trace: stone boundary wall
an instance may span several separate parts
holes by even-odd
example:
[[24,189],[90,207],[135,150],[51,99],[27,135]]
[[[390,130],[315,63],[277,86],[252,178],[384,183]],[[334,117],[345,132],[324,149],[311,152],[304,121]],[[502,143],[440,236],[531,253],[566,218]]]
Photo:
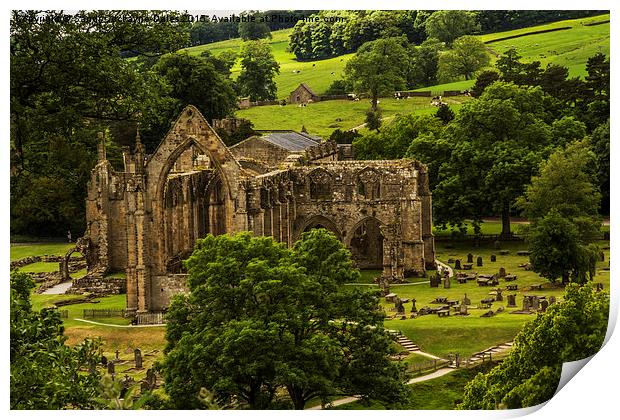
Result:
[[120,278],[105,278],[97,276],[87,275],[79,279],[73,280],[73,284],[70,289],[65,293],[70,294],[74,294],[93,293],[102,296],[116,294],[121,294],[126,292],[126,279]]

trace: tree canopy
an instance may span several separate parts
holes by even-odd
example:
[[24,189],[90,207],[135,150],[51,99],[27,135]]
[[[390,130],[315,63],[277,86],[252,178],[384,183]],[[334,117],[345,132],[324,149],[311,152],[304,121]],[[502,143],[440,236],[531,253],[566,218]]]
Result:
[[462,36],[454,41],[453,48],[442,53],[439,58],[438,71],[439,79],[446,82],[455,80],[462,76],[467,80],[472,79],[475,73],[486,66],[490,63],[490,57],[482,41],[473,36]]
[[589,284],[584,286],[568,285],[562,301],[549,306],[547,310],[525,325],[515,338],[513,346],[508,356],[487,374],[480,373],[466,385],[462,403],[458,407],[462,409],[511,409],[533,406],[547,401],[554,395],[560,378],[562,363],[579,360],[593,355],[601,348],[607,329],[609,306],[609,294],[597,291]]
[[[235,395],[240,406],[258,409],[292,406],[302,410],[308,400],[318,397],[325,401],[330,395],[356,394],[397,404],[407,396],[402,368],[387,359],[392,347],[389,336],[381,325],[383,314],[379,311],[377,297],[370,292],[340,288],[342,284],[353,281],[361,274],[353,268],[348,250],[327,230],[313,230],[307,233],[289,250],[269,237],[252,237],[250,233],[215,236],[209,235],[197,243],[195,251],[186,263],[189,274],[190,295],[176,297],[169,309],[168,316],[166,357],[163,365],[166,391],[177,408],[194,408],[200,405],[198,395],[201,387],[211,390],[223,405],[232,404]],[[291,402],[281,401],[279,390],[286,390]]]
[[371,99],[371,110],[376,111],[379,96],[390,93],[403,87],[406,80],[407,64],[407,55],[406,50],[402,45],[402,38],[387,38],[368,42],[361,46],[355,55],[347,63],[344,70],[345,76],[357,93],[367,93]]
[[241,72],[236,81],[238,92],[243,96],[249,96],[252,101],[271,100],[276,98],[277,87],[274,79],[276,75],[280,73],[280,67],[274,57],[269,45],[262,40],[243,42],[240,55],[241,59]]
[[455,40],[465,35],[470,35],[480,31],[480,26],[476,21],[476,16],[475,12],[456,10],[440,10],[434,12],[426,19],[425,26],[426,33],[429,38],[435,38],[446,43],[447,47],[451,47]]
[[87,340],[78,345],[71,347],[65,345],[64,327],[57,312],[53,309],[33,310],[30,300],[30,293],[35,284],[27,274],[16,271],[12,271],[10,282],[10,409],[28,409],[32,410],[51,409],[90,409],[99,407],[95,400],[99,393],[100,375],[96,372],[89,372],[89,368],[100,360],[100,352],[98,342]]

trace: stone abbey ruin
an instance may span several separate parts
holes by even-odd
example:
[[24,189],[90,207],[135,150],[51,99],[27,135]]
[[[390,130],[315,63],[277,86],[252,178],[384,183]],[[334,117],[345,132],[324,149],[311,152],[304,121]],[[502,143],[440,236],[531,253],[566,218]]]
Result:
[[382,161],[350,161],[337,144],[303,133],[276,131],[264,136],[250,138],[228,148],[196,108],[187,106],[152,155],[146,155],[138,133],[134,152],[123,149],[124,171],[115,171],[106,158],[104,142],[100,141],[97,166],[92,170],[86,205],[87,231],[79,241],[79,250],[87,257],[88,275],[74,282],[74,291],[105,286],[104,273],[126,271],[127,313],[140,315],[165,310],[172,295],[184,291],[185,283],[182,261],[191,254],[196,240],[210,233],[216,235],[246,231],[272,237],[290,246],[307,230],[322,227],[330,230],[349,248],[358,268],[381,269],[384,280],[392,282],[434,267],[434,244],[431,227],[431,199],[426,166],[414,160]]

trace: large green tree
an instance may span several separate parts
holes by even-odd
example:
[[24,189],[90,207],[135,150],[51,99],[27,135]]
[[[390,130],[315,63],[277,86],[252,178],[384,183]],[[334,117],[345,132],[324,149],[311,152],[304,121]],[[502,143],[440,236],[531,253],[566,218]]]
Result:
[[425,26],[426,32],[429,38],[435,38],[446,43],[447,47],[451,47],[455,40],[460,37],[476,33],[480,30],[480,26],[476,21],[476,17],[474,12],[457,10],[440,10],[433,13],[426,19]]
[[526,324],[515,338],[513,347],[508,356],[487,374],[480,373],[466,385],[462,403],[458,407],[462,409],[511,409],[533,406],[547,401],[554,395],[561,375],[562,363],[579,360],[593,355],[601,348],[607,329],[609,306],[609,294],[597,291],[589,284],[584,286],[571,285],[567,287],[562,301],[548,307],[547,311]]
[[13,271],[10,280],[10,409],[28,409],[33,410],[56,409],[90,409],[99,407],[95,399],[99,394],[100,375],[96,372],[89,372],[89,368],[100,360],[100,351],[97,342],[87,340],[81,344],[71,347],[65,345],[64,327],[57,312],[53,309],[33,310],[30,300],[30,293],[35,284],[25,272]]
[[194,57],[185,52],[166,55],[161,58],[154,69],[171,85],[170,96],[177,100],[177,105],[173,110],[170,120],[182,110],[186,105],[195,105],[209,122],[215,118],[219,119],[229,116],[236,107],[237,100],[232,87],[232,82],[225,74],[229,72],[229,63],[224,63],[211,56]]
[[[166,83],[154,73],[141,66],[141,58],[155,59],[164,53],[186,46],[187,35],[181,24],[173,23],[178,14],[140,11],[101,11],[79,12],[69,15],[61,12],[13,11],[10,24],[10,96],[11,110],[10,123],[11,161],[11,211],[13,232],[43,235],[65,234],[67,230],[81,231],[84,227],[84,197],[89,173],[96,158],[97,132],[106,130],[118,123],[142,123],[144,137],[147,141],[153,127],[163,125],[161,115],[167,113],[174,104],[168,96]],[[46,192],[44,200],[28,192],[30,188]],[[17,223],[22,218],[28,219],[30,223]],[[127,138],[113,138],[122,144]],[[126,60],[130,55],[138,59]]]
[[413,88],[431,86],[437,83],[437,77],[440,54],[443,48],[443,43],[434,38],[429,38],[418,46],[411,44],[409,47],[410,62],[411,62],[407,75],[407,82],[408,88]]
[[552,281],[561,278],[564,283],[572,280],[582,283],[593,276],[598,253],[598,249],[594,243],[600,235],[600,221],[598,214],[600,195],[596,186],[596,157],[589,147],[589,142],[584,140],[572,143],[552,154],[540,167],[540,175],[532,178],[532,182],[517,203],[532,222],[528,242],[533,270]]
[[340,286],[359,277],[359,272],[353,268],[348,251],[332,234],[324,230],[314,230],[306,234],[289,250],[269,237],[252,237],[250,233],[206,237],[197,243],[195,251],[187,261],[190,295],[174,299],[168,314],[166,358],[164,364],[165,388],[177,408],[199,407],[198,393],[202,387],[211,390],[225,406],[237,398],[241,407],[264,408],[286,407],[286,403],[276,399],[286,389],[294,408],[301,410],[310,399],[318,397],[324,400],[331,395],[356,394],[397,404],[407,398],[402,369],[388,360],[391,347],[389,336],[382,327],[377,297],[369,292],[347,289]]
[[280,67],[274,57],[269,44],[263,41],[258,40],[243,43],[240,54],[241,60],[241,72],[236,81],[239,93],[244,96],[249,96],[252,101],[269,100],[276,99],[277,87],[274,79],[276,75],[280,73]]
[[499,214],[502,218],[502,235],[509,236],[511,208],[537,170],[539,163],[549,155],[554,148],[584,135],[582,123],[569,119],[555,124],[553,115],[547,108],[548,98],[539,87],[519,87],[509,83],[497,82],[487,87],[479,98],[462,106],[454,120],[447,126],[442,135],[453,146],[449,157],[440,167],[437,186],[434,191],[434,215],[438,225],[460,226],[465,219],[477,221],[488,214]]
[[473,36],[462,36],[454,41],[453,48],[442,53],[439,58],[438,70],[439,74],[439,79],[445,81],[452,81],[460,77],[464,77],[466,81],[472,79],[475,73],[486,66],[490,63],[490,57],[482,41]]
[[403,47],[401,38],[387,38],[368,42],[361,46],[355,55],[347,63],[344,70],[345,76],[358,94],[368,94],[371,100],[371,108],[373,112],[377,110],[378,98],[382,95],[390,94],[404,86],[408,69],[407,50]]

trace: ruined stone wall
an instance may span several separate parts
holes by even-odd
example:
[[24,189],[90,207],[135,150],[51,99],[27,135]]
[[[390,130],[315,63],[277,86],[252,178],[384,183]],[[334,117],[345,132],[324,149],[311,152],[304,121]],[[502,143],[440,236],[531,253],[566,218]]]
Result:
[[262,162],[268,166],[273,167],[277,167],[292,152],[275,145],[258,137],[251,137],[231,147],[230,150],[233,155],[238,158],[251,158]]
[[358,267],[383,269],[383,277],[396,280],[434,267],[434,245],[432,233],[431,199],[425,165],[412,160],[388,161],[337,161],[338,147],[334,142],[324,142],[290,160],[291,152],[254,137],[228,149],[197,110],[190,106],[183,111],[155,152],[147,157],[138,135],[134,153],[124,150],[125,172],[115,172],[105,158],[105,151],[100,144],[100,161],[93,170],[88,188],[87,209],[88,235],[97,264],[89,268],[89,276],[75,285],[75,290],[121,290],[117,281],[103,278],[104,272],[113,269],[126,270],[127,313],[144,313],[166,309],[172,295],[187,292],[181,261],[191,253],[195,240],[208,234],[222,234],[250,230],[256,235],[270,236],[290,246],[307,230],[317,227],[329,228],[350,249]]
[[184,294],[189,292],[187,285],[187,274],[169,274],[171,275],[157,276],[153,276],[152,281],[151,309],[154,311],[160,311],[166,309],[168,306],[172,297],[177,294]]

